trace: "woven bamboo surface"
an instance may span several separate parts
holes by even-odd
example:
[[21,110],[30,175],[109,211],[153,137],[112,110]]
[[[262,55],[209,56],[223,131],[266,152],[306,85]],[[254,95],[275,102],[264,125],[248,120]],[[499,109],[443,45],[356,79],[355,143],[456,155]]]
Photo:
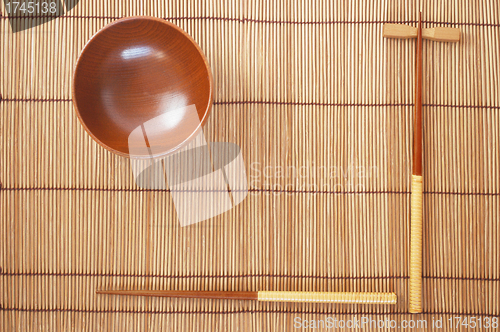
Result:
[[[385,320],[448,318],[456,316],[491,318],[500,314],[500,91],[499,87],[500,11],[498,1],[301,1],[293,2],[250,0],[213,2],[153,1],[147,3],[131,1],[111,2],[89,0],[80,2],[64,16],[34,28],[13,34],[2,2],[0,22],[0,202],[0,331],[161,331],[293,331],[294,318],[309,319],[368,317]],[[134,15],[149,15],[165,18],[187,31],[200,44],[212,68],[216,91],[212,114],[205,128],[206,140],[233,142],[241,147],[251,190],[246,200],[229,212],[189,227],[179,227],[169,191],[140,189],[135,184],[128,160],[105,151],[88,136],[77,119],[71,100],[71,74],[81,49],[94,33],[117,18]],[[448,26],[461,28],[462,42],[453,44],[424,41],[424,134],[423,315],[408,314],[409,205],[410,201],[412,109],[414,94],[415,41],[382,39],[383,22],[415,24],[419,7],[423,10],[424,27]],[[398,296],[398,305],[343,305],[95,296],[96,288],[207,290],[394,291]]]

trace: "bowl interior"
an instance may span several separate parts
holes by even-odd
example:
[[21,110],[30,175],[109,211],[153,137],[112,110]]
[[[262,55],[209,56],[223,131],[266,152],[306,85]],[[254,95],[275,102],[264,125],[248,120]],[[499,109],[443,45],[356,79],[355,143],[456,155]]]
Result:
[[[135,17],[118,20],[105,27],[88,42],[79,58],[74,74],[73,99],[80,119],[85,128],[94,139],[106,148],[118,154],[128,156],[134,151],[134,156],[161,156],[175,151],[193,138],[208,116],[212,100],[211,74],[205,58],[196,43],[184,32],[174,25],[160,19]],[[149,151],[140,150],[141,143],[129,139],[130,134],[142,130]]]

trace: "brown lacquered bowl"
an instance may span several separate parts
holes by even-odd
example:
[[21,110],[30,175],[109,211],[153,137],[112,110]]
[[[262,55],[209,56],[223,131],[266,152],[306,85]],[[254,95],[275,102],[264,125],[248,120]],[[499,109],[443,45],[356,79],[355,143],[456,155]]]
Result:
[[[194,138],[208,118],[213,98],[213,84],[209,66],[200,48],[190,36],[178,27],[164,20],[148,17],[130,17],[115,21],[102,29],[89,40],[79,58],[75,69],[73,83],[73,101],[79,118],[86,131],[102,146],[118,155],[132,157],[159,157],[167,155],[177,150]],[[144,140],[148,150],[143,149]]]

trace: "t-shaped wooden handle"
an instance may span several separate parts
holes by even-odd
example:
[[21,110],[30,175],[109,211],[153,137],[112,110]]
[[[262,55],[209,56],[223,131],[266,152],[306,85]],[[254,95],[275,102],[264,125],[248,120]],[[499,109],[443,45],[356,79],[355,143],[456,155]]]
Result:
[[[448,42],[456,42],[460,41],[460,29],[456,28],[435,27],[431,28],[422,29],[422,38],[435,41]],[[383,29],[383,36],[387,38],[395,38],[402,39],[417,38],[417,28],[406,25],[400,24],[384,24]]]

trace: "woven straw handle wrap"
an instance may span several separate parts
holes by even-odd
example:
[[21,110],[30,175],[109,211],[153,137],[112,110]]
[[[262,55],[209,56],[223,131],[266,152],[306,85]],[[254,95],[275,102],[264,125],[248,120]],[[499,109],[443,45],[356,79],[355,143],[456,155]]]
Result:
[[412,177],[411,213],[410,248],[410,282],[409,311],[412,313],[418,313],[422,312],[421,300],[422,286],[422,195],[423,189],[422,180],[422,176],[414,175]]
[[286,302],[306,302],[329,303],[340,303],[363,304],[397,304],[397,297],[395,293],[388,293],[346,292],[304,292],[282,291],[258,291],[258,300],[261,301]]

